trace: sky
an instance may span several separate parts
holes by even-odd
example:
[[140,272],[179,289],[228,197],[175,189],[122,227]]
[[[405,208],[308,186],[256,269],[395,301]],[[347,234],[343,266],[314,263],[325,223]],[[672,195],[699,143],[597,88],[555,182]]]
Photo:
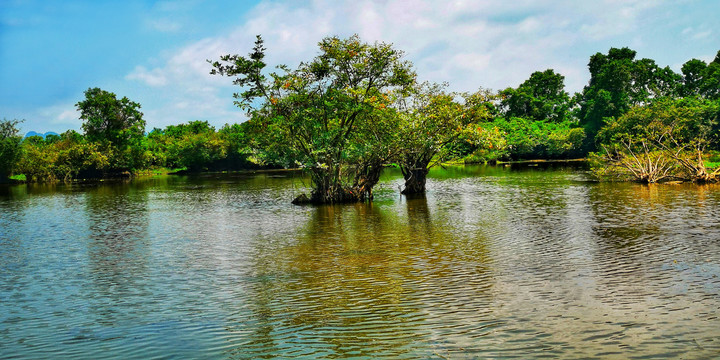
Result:
[[227,54],[248,54],[258,33],[265,39],[267,65],[286,64],[292,68],[318,54],[317,44],[323,37],[359,35],[366,42],[384,41],[405,52],[405,59],[413,63],[421,81],[447,82],[452,91],[499,90],[520,85],[532,72],[553,69],[564,76],[567,92],[580,92],[589,80],[587,65],[590,56],[598,52],[605,53],[612,47],[629,47],[638,52],[638,58],[649,58],[678,72],[685,61],[695,58],[710,62],[720,48],[720,3],[716,0],[511,0],[442,1],[400,0],[281,0],[241,1],[187,0],[172,1],[128,0],[0,0],[0,119],[22,119],[21,132],[81,130],[81,123],[75,105],[89,88],[98,87],[141,104],[148,129],[202,119],[217,127],[246,120],[245,114],[233,105],[232,93],[238,91],[229,78],[209,75],[211,67],[206,61]]

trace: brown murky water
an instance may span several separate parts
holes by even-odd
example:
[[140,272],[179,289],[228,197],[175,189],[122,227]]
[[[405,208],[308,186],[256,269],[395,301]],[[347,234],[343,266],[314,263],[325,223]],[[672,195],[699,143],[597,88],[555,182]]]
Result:
[[608,184],[591,183],[580,169],[557,167],[494,167],[476,166],[433,170],[425,198],[408,199],[398,194],[399,175],[389,171],[377,190],[375,203],[319,207],[295,207],[288,201],[305,186],[299,176],[290,172],[170,177],[122,183],[64,186],[17,186],[0,188],[0,358],[422,358],[670,358],[703,359],[720,357],[720,186]]

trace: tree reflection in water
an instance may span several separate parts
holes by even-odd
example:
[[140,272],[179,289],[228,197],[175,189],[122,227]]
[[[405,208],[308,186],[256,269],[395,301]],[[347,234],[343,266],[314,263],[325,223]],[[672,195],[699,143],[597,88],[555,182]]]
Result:
[[142,187],[132,186],[127,182],[113,186],[99,186],[86,192],[86,213],[88,217],[89,237],[87,244],[88,248],[88,271],[94,289],[87,292],[93,294],[89,300],[92,312],[97,316],[96,320],[105,326],[118,326],[121,318],[126,321],[133,319],[138,320],[153,309],[143,305],[151,294],[149,286],[149,274],[150,240],[147,233],[148,227],[147,193]]

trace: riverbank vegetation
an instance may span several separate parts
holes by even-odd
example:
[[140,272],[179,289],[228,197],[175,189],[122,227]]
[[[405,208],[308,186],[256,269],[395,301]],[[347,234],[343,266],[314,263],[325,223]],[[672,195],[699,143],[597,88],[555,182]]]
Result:
[[12,173],[14,167],[20,156],[20,148],[21,138],[19,135],[19,130],[17,126],[21,122],[18,120],[11,120],[3,119],[0,123],[0,182],[6,180]]
[[312,182],[310,195],[296,199],[300,202],[327,203],[369,200],[383,168],[390,165],[400,168],[405,180],[403,194],[424,194],[427,169],[447,161],[485,162],[518,160],[590,158],[592,171],[600,178],[637,181],[649,183],[670,180],[713,182],[720,181],[718,123],[720,112],[720,53],[710,64],[694,58],[683,65],[680,74],[649,59],[637,59],[635,50],[614,48],[591,56],[589,63],[590,80],[581,92],[571,95],[565,89],[563,76],[551,69],[535,72],[523,83],[496,92],[478,87],[477,91],[462,93],[448,91],[448,84],[421,83],[411,63],[405,60],[403,52],[386,43],[364,43],[357,35],[349,38],[328,37],[320,41],[318,55],[293,69],[280,64],[274,72],[266,69],[264,44],[260,36],[248,56],[226,55],[208,61],[210,73],[230,77],[238,89],[234,103],[247,113],[248,121],[216,129],[206,121],[194,120],[147,131],[140,104],[98,88],[87,89],[84,100],[77,103],[83,134],[71,130],[59,135],[19,137],[17,120],[3,120],[0,125],[0,178],[21,174],[28,181],[69,181],[75,179],[127,176],[163,168],[183,169],[190,172],[253,169],[265,167],[304,168]]

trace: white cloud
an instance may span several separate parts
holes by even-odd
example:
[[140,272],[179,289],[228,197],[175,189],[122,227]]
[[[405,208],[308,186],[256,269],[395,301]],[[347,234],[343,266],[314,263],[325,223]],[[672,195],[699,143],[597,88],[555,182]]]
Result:
[[[148,108],[146,118],[159,124],[177,123],[196,119],[207,119],[217,125],[225,122],[242,120],[242,114],[231,106],[233,89],[230,79],[209,75],[210,65],[205,61],[229,53],[246,54],[251,50],[256,34],[262,34],[267,48],[267,64],[274,65],[282,63],[293,67],[317,54],[317,42],[329,35],[348,36],[357,32],[366,42],[385,41],[406,52],[406,58],[414,62],[421,79],[439,82],[448,81],[453,90],[471,91],[480,87],[498,89],[518,85],[533,72],[553,68],[565,76],[569,91],[579,91],[587,80],[586,64],[591,52],[578,56],[575,47],[620,38],[628,44],[642,44],[642,36],[636,34],[645,20],[644,14],[667,1],[609,0],[591,2],[538,0],[498,1],[432,1],[314,0],[307,3],[287,1],[263,1],[246,16],[247,21],[228,33],[194,42],[165,57],[162,65],[150,68],[138,66],[125,78],[152,88],[162,88],[162,93],[152,93],[152,109]],[[593,47],[594,52],[608,49]]]
[[710,30],[705,31],[699,32],[693,35],[693,40],[702,40],[707,39],[711,36],[713,32]]
[[713,33],[712,30],[705,30],[703,31],[698,31],[694,33],[690,36],[691,39],[697,41],[709,39]]
[[[46,119],[48,123],[56,125],[57,124],[72,124],[79,125],[79,114],[73,104],[58,104],[38,109],[37,112],[38,117]],[[72,126],[76,128],[80,126]]]
[[682,30],[681,34],[690,40],[697,41],[709,39],[713,33],[713,31],[709,29],[705,26],[701,26],[700,28],[688,27]]
[[149,20],[148,23],[149,26],[154,29],[161,32],[171,33],[179,31],[182,27],[180,23],[167,19],[155,19],[153,20]]
[[59,115],[57,115],[56,120],[59,122],[63,122],[74,121],[78,120],[80,115],[77,110],[77,109],[73,107],[73,109],[67,109],[67,106],[63,106],[59,108],[62,109],[64,108],[68,110],[61,111]]
[[574,6],[568,4],[570,8],[578,8],[581,18],[588,21],[580,27],[581,32],[593,39],[601,39],[629,33],[636,30],[642,21],[643,13],[653,8],[659,7],[668,1],[662,0],[648,1],[646,0],[606,0],[578,3]]
[[28,119],[21,126],[24,132],[31,131],[45,132],[48,131],[63,132],[68,129],[73,129],[80,131],[82,122],[79,119],[79,114],[74,103],[61,103],[31,110],[30,112],[23,114],[23,118]]
[[163,86],[167,84],[167,79],[161,69],[157,68],[149,71],[143,66],[137,66],[132,72],[124,77],[128,80],[138,80],[152,87],[158,87]]

